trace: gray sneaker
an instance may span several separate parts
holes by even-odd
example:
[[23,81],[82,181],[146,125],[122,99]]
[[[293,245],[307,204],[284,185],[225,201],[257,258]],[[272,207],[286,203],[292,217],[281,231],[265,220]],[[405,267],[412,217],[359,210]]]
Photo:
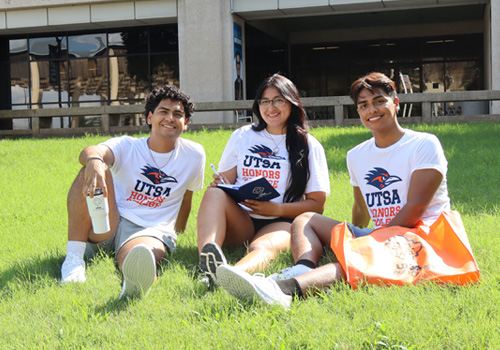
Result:
[[292,300],[292,297],[283,293],[274,279],[262,277],[264,276],[260,274],[251,275],[235,267],[227,265],[221,265],[217,270],[218,284],[229,293],[237,298],[248,301],[252,301],[254,299],[260,299],[266,303],[271,305],[278,304],[287,309],[289,308]]
[[216,271],[219,266],[223,265],[227,265],[227,261],[221,249],[216,242],[209,242],[203,246],[200,256],[199,270],[200,274],[209,278],[210,285],[217,283]]
[[130,250],[122,265],[123,280],[123,288],[119,298],[120,299],[127,297],[142,295],[146,296],[149,292],[150,289],[156,278],[156,260],[151,250],[145,244],[138,244]]

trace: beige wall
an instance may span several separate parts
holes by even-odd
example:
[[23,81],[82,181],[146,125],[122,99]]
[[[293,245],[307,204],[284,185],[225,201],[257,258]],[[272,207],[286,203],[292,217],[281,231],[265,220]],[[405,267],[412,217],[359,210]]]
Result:
[[[191,96],[195,102],[224,101],[234,100],[233,56],[233,18],[230,8],[230,1],[180,1],[178,15],[179,45],[179,59],[180,81],[181,88]],[[198,113],[193,120],[194,123],[233,123],[235,118],[233,112],[208,112],[206,113]]]
[[[82,30],[151,24],[175,23],[177,19],[177,0],[146,0],[124,1],[97,0],[93,1],[33,0],[23,0],[9,1],[3,0],[0,10],[0,35],[41,32],[51,32],[61,30]],[[22,3],[30,5],[19,6]]]
[[92,0],[88,1],[82,0],[0,0],[0,9],[20,9],[28,7],[45,7],[49,6],[70,5],[78,5],[95,3],[118,2],[122,0]]

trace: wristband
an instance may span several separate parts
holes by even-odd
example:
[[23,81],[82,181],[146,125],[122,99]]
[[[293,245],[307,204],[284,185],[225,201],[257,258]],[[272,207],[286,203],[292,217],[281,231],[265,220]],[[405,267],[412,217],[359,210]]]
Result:
[[97,156],[92,156],[88,158],[86,163],[88,164],[88,163],[91,159],[95,159],[100,160],[103,164],[104,162],[104,161],[101,157]]

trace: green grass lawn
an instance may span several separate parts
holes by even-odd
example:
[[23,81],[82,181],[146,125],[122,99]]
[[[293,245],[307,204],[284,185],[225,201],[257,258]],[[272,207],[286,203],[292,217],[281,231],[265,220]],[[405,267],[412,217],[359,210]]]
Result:
[[[79,168],[78,155],[85,146],[98,143],[109,137],[91,136],[69,139],[36,139],[0,140],[0,345],[0,349],[500,349],[500,273],[498,267],[500,256],[500,238],[498,226],[500,222],[500,125],[495,123],[470,124],[443,124],[410,126],[417,130],[435,133],[440,139],[449,162],[448,185],[453,208],[461,213],[481,274],[481,283],[466,287],[443,287],[431,284],[405,287],[364,287],[355,291],[343,283],[315,297],[293,302],[290,311],[260,303],[242,303],[221,289],[209,292],[197,284],[196,218],[203,191],[195,193],[193,207],[186,232],[179,236],[178,249],[160,268],[160,278],[146,298],[117,302],[121,288],[121,277],[114,265],[112,256],[100,255],[87,263],[87,283],[60,286],[60,267],[65,256],[67,235],[66,194]],[[345,163],[345,152],[371,135],[361,127],[317,128],[311,131],[324,144],[330,171],[331,193],[324,214],[340,220],[351,218],[352,192]],[[203,130],[185,133],[184,137],[202,143],[207,153],[206,186],[213,175],[207,164],[217,163],[231,132],[226,130]],[[293,263],[290,253],[284,253],[272,265],[269,272],[274,272]],[[237,262],[244,250],[226,251],[230,263]]]

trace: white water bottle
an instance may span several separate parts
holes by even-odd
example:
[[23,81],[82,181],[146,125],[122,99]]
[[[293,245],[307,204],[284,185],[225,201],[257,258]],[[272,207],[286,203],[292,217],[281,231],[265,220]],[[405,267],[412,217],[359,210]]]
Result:
[[93,229],[95,234],[102,234],[107,232],[110,230],[109,215],[109,210],[108,201],[106,197],[104,197],[102,189],[96,188],[94,194],[94,198],[86,197],[89,213],[91,217]]

